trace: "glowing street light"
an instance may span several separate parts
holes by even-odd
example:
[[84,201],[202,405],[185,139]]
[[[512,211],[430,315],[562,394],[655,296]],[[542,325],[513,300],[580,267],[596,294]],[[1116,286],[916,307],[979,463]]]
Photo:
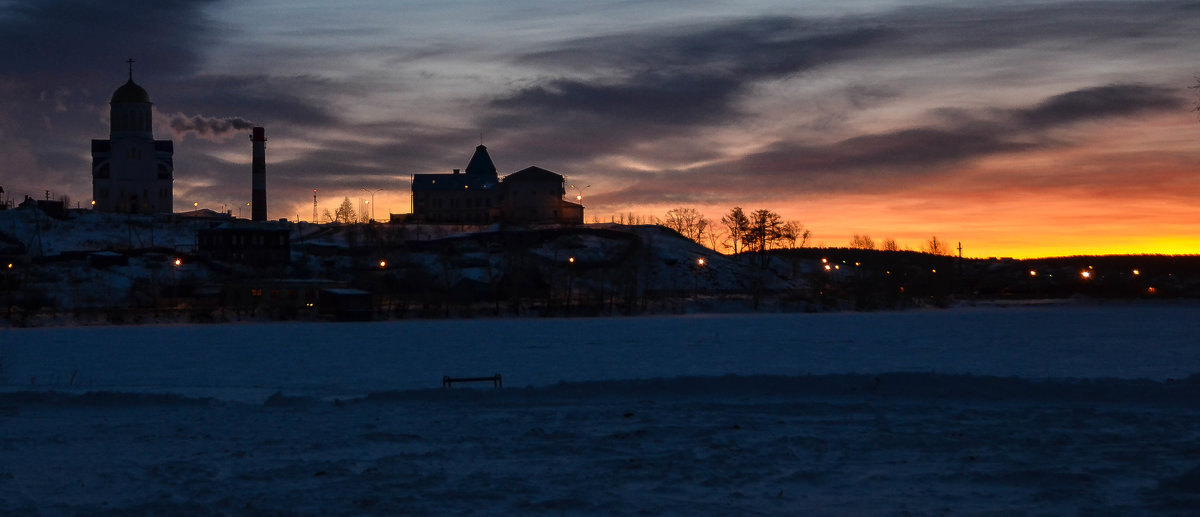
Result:
[[1134,269],[1133,268],[1132,273],[1135,276],[1139,276],[1140,274],[1140,270],[1138,269]]
[[379,268],[383,269],[386,268],[387,264],[386,260],[380,260],[379,263]]
[[1036,270],[1032,270],[1032,268],[1029,272],[1029,276],[1034,277],[1038,274]]
[[697,265],[701,267],[703,267],[706,263],[705,259],[701,257],[697,259]]
[[181,266],[182,265],[182,261],[181,258],[176,258],[174,261],[174,265],[177,267]]
[[365,188],[361,188],[362,191],[369,193],[370,197],[368,203],[370,207],[370,220],[374,221],[374,207],[373,198],[374,194],[384,189],[378,189],[372,190]]
[[569,188],[575,189],[577,193],[576,198],[578,202],[582,202],[582,192],[591,186],[592,185],[587,185],[581,189],[572,184]]
[[1090,279],[1092,275],[1092,272],[1088,270],[1083,270],[1080,274],[1083,279]]

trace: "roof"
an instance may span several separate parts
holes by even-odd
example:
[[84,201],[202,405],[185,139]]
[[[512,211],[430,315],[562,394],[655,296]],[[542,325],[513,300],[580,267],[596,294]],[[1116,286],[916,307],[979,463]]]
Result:
[[193,218],[202,219],[206,218],[215,219],[229,219],[232,217],[228,214],[218,212],[205,208],[182,212],[176,212],[173,214],[177,217],[186,218]]
[[[290,234],[289,229],[273,223],[241,220],[234,220],[212,228],[201,229],[198,233],[220,233],[243,232],[272,233],[279,233]],[[216,213],[221,217],[225,214]]]
[[535,166],[531,166],[509,175],[504,178],[504,182],[515,181],[523,181],[536,182],[543,181],[547,182],[551,181],[560,182],[564,180],[563,176],[553,172]]
[[470,161],[464,172],[469,175],[478,175],[482,174],[494,177],[498,172],[484,145],[478,145]]
[[139,86],[130,78],[126,83],[117,89],[114,93],[110,101],[111,104],[132,102],[141,103],[151,103],[149,96],[146,90]]

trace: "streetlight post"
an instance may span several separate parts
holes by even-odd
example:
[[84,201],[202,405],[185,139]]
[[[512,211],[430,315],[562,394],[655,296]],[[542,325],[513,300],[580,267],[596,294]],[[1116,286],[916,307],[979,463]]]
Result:
[[576,260],[573,256],[568,258],[567,265],[568,285],[566,301],[566,309],[569,313],[570,310],[571,296],[572,296],[573,266]]
[[577,194],[576,197],[577,202],[581,204],[582,200],[582,195],[583,191],[590,187],[592,185],[587,185],[583,188],[579,188],[572,184],[571,183],[570,188],[575,189]]
[[384,190],[382,188],[380,189],[371,190],[366,188],[361,188],[362,191],[369,193],[370,199],[368,202],[370,210],[370,220],[372,223],[375,219],[374,214],[374,205],[373,199],[374,193]]

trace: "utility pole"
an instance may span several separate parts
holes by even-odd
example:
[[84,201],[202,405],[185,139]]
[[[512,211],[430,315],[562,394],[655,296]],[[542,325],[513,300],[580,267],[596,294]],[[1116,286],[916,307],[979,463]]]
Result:
[[315,224],[319,222],[317,218],[318,216],[317,212],[318,208],[317,207],[317,189],[313,189],[313,211],[312,222]]

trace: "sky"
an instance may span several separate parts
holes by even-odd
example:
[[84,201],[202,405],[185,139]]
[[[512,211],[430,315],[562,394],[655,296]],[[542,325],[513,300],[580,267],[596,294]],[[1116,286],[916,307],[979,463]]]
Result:
[[175,141],[175,210],[203,207],[249,216],[251,150],[247,126],[266,127],[269,218],[312,220],[314,188],[320,211],[334,209],[346,197],[377,219],[410,211],[410,176],[463,169],[482,140],[502,175],[535,165],[568,176],[568,198],[582,195],[586,220],[610,221],[616,214],[663,217],[672,207],[696,208],[715,222],[732,208],[769,209],[810,229],[814,245],[847,246],[855,233],[918,250],[930,236],[962,247],[965,257],[1025,257],[1118,253],[1200,253],[1200,122],[1195,111],[1200,60],[1200,5],[1193,2],[757,1],[403,1],[49,0],[0,2],[0,185],[9,197],[63,195],[86,206],[91,199],[90,140],[108,138],[108,99],[127,78],[127,59],[134,59],[134,77],[154,101],[156,138]]

